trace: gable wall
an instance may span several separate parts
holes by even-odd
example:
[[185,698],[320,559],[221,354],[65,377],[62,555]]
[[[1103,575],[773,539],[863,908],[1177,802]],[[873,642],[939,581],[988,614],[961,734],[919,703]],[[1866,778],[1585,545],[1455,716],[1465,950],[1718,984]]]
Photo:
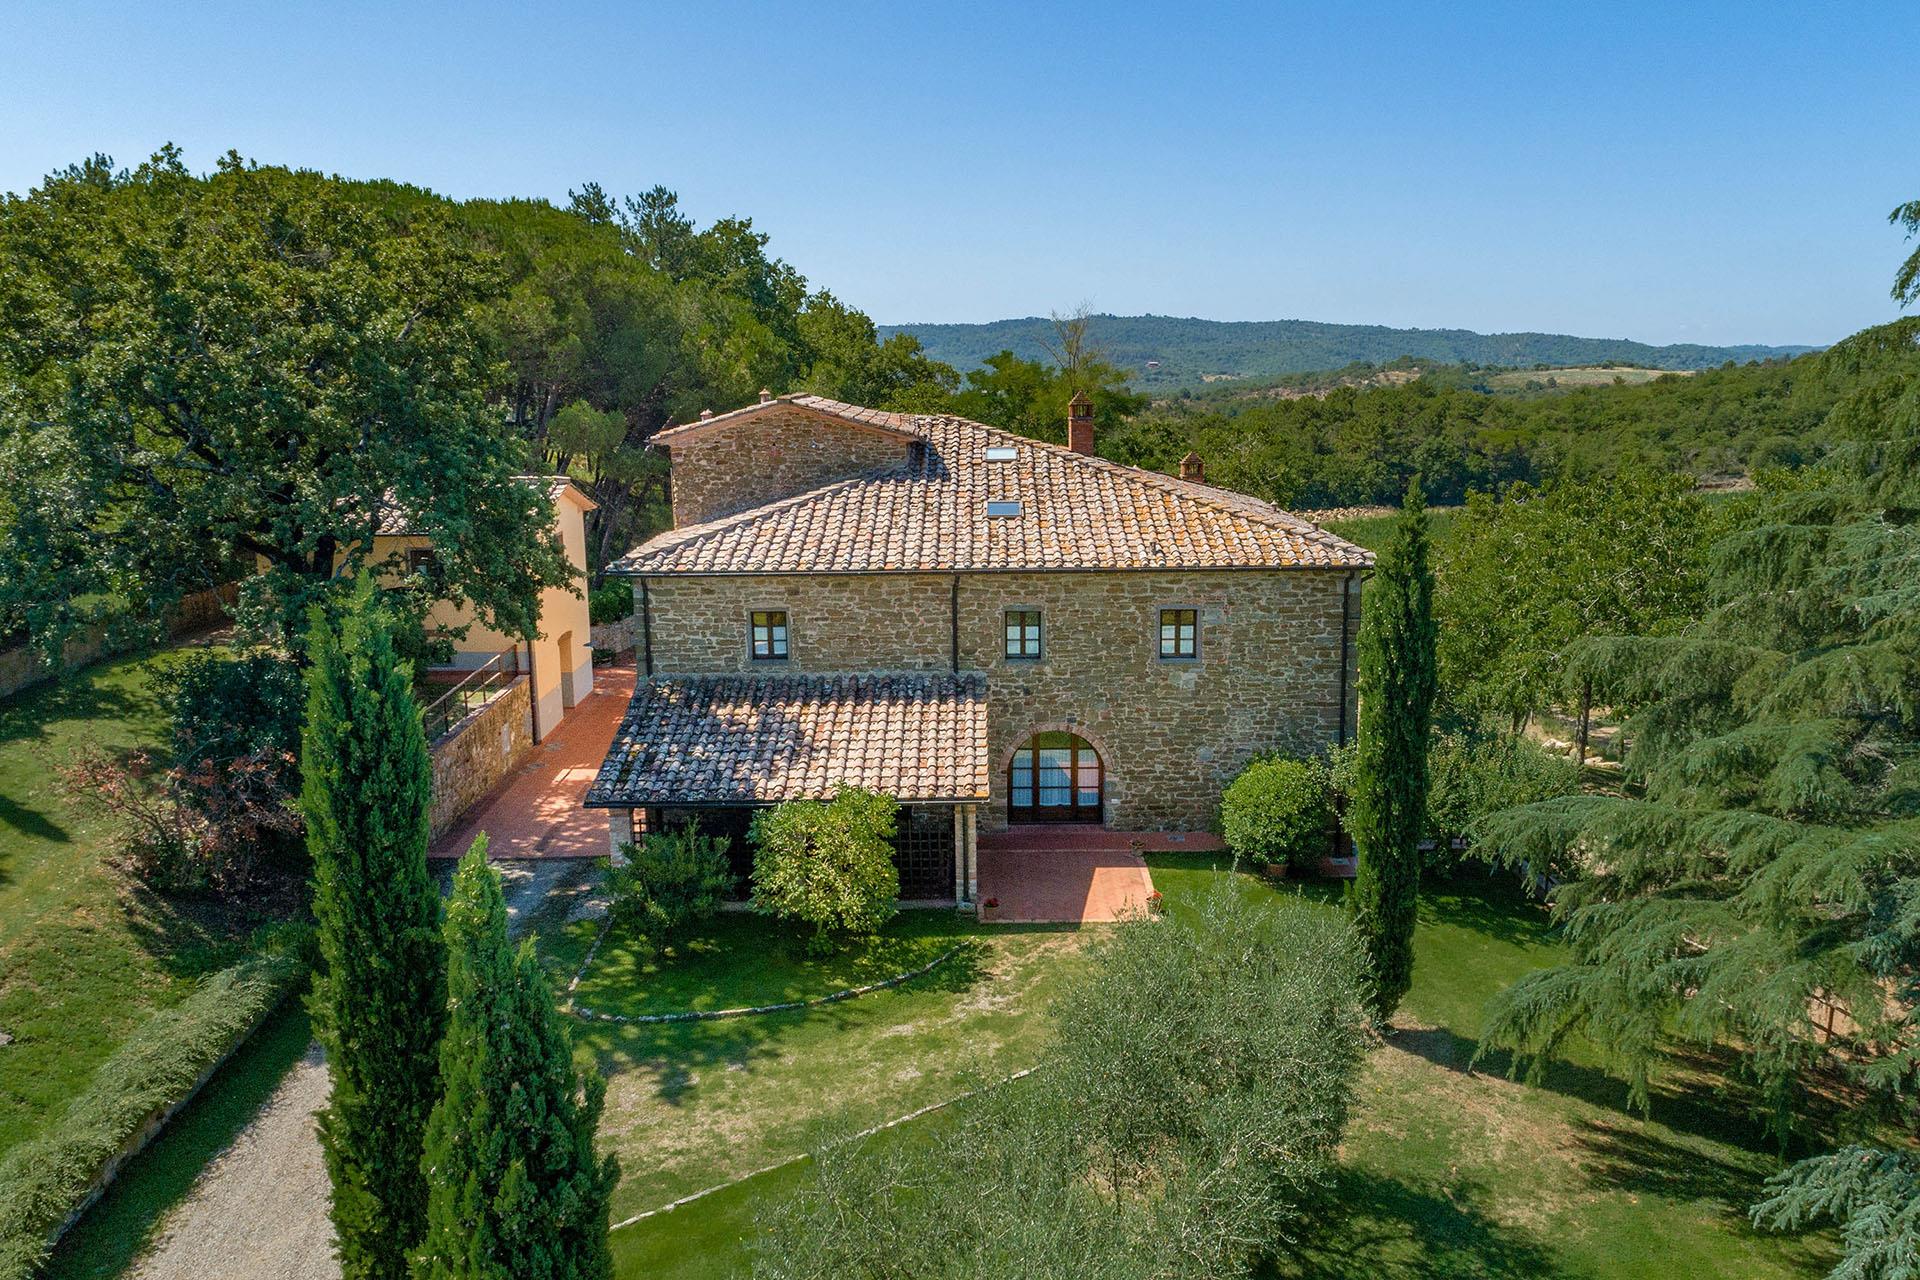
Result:
[[833,481],[905,463],[912,441],[883,433],[835,424],[800,410],[779,406],[742,421],[670,445],[672,508],[675,528],[700,523],[810,491]]

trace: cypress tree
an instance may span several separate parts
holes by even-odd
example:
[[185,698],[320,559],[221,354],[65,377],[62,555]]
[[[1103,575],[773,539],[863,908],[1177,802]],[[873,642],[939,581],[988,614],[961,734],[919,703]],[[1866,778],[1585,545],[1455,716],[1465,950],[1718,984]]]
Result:
[[1358,691],[1360,702],[1355,780],[1347,825],[1357,847],[1358,869],[1351,900],[1356,924],[1367,953],[1370,1008],[1377,1019],[1388,1020],[1410,985],[1422,831],[1428,790],[1428,747],[1436,682],[1436,639],[1428,525],[1418,476],[1408,486],[1403,509],[1366,592],[1359,649]]
[[611,1275],[607,1207],[617,1171],[614,1160],[595,1157],[594,1138],[605,1088],[597,1074],[576,1070],[571,1044],[531,945],[509,947],[506,911],[498,875],[486,862],[484,837],[461,859],[445,926],[450,1014],[440,1058],[444,1092],[428,1128],[425,1168],[430,1186],[427,1233],[413,1273],[421,1280],[518,1280],[587,1280]]
[[407,1274],[407,1256],[423,1235],[427,1197],[421,1162],[427,1119],[439,1091],[439,1044],[446,1016],[444,955],[438,933],[441,903],[426,864],[431,768],[421,720],[410,690],[410,670],[396,655],[392,627],[363,581],[337,626],[316,611],[310,630],[302,803],[314,865],[314,903],[320,960],[309,1001],[315,1032],[327,1055],[333,1088],[317,1125],[332,1188],[330,1211],[344,1280],[394,1280]]

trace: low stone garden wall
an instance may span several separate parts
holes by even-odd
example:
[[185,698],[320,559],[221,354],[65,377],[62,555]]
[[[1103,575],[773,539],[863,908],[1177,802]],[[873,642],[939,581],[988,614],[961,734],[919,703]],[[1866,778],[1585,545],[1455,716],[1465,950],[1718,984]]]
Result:
[[455,826],[462,816],[525,760],[533,748],[529,681],[523,674],[491,701],[469,714],[431,745],[433,772],[429,838],[436,840]]
[[591,645],[595,651],[603,650],[617,654],[638,647],[641,634],[641,617],[637,613],[616,622],[592,625],[591,630]]
[[[62,670],[72,671],[117,652],[120,648],[102,627],[86,629],[67,642],[60,669],[45,663],[35,649],[23,646],[0,651],[0,699],[55,676]],[[238,583],[230,583],[185,597],[166,617],[167,635],[175,637],[207,629],[223,621],[237,594]]]

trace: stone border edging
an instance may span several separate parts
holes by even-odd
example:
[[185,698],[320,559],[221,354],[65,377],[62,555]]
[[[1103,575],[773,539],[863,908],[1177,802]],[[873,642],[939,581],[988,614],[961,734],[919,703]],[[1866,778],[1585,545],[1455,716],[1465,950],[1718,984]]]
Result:
[[[719,1010],[687,1011],[648,1015],[628,1015],[604,1013],[580,1005],[569,999],[568,1011],[581,1019],[629,1024],[661,1024],[716,1020],[737,1017],[762,1015],[805,1009],[840,1002],[904,984],[930,972],[957,953],[964,944],[956,944],[922,967],[876,982],[801,1001]],[[596,938],[587,960],[569,987],[569,996],[598,949],[600,938]]]
[[[929,1104],[904,1115],[848,1136],[828,1145],[835,1146],[865,1139],[1027,1077],[1041,1070],[1040,1065],[1021,1070],[995,1081],[944,1100]],[[812,1158],[811,1151],[798,1154],[743,1174],[731,1180],[696,1191],[655,1209],[644,1211],[609,1225],[609,1232],[633,1226],[650,1218],[664,1214],[741,1183]]]

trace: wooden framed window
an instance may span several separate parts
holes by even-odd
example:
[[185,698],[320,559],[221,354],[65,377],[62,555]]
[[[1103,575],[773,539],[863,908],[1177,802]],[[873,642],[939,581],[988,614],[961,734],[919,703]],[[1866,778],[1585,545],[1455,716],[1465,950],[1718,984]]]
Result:
[[1008,771],[1009,821],[1015,823],[1054,822],[1102,822],[1103,813],[1104,771],[1101,759],[1089,742],[1068,732],[1056,731],[1036,734],[1020,745],[1011,756]]
[[1008,659],[1036,660],[1042,657],[1042,616],[1039,610],[1009,609],[1004,613],[1004,654]]
[[788,629],[788,613],[783,610],[752,611],[750,619],[750,656],[755,661],[786,661],[789,656]]
[[432,548],[409,548],[406,555],[407,568],[409,573],[417,574],[430,573],[437,564],[437,555]]
[[1159,611],[1159,657],[1169,660],[1188,660],[1197,658],[1198,638],[1198,617],[1196,608],[1166,608]]

